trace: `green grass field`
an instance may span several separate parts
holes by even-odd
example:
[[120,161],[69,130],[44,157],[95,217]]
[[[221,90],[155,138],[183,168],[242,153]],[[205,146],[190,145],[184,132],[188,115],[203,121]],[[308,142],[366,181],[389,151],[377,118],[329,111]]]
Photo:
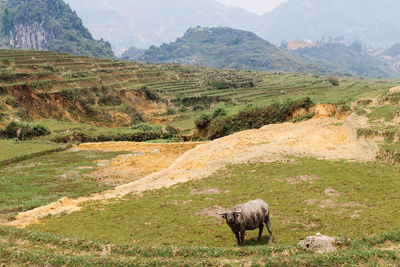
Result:
[[100,184],[95,180],[85,176],[85,173],[91,171],[96,167],[95,160],[109,159],[126,152],[117,153],[113,152],[85,152],[81,151],[77,152],[66,151],[35,158],[0,168],[0,220],[7,219],[11,219],[16,213],[38,207],[58,200],[63,197],[76,197],[102,191],[110,188]]
[[[0,140],[0,160],[28,155],[62,146],[49,141],[67,142],[83,140],[68,138],[83,135],[89,140],[104,141],[117,137],[139,133],[130,126],[141,120],[156,121],[181,128],[184,133],[191,132],[195,126],[194,121],[202,112],[211,112],[218,102],[225,102],[227,115],[233,115],[250,106],[257,107],[308,97],[315,103],[330,103],[349,106],[357,100],[356,113],[367,116],[371,125],[358,131],[362,137],[382,137],[378,159],[387,164],[321,160],[291,157],[292,163],[264,163],[229,166],[208,178],[145,193],[141,196],[130,196],[107,203],[89,203],[79,212],[46,218],[43,223],[29,226],[28,230],[0,227],[0,266],[281,266],[398,266],[400,262],[400,219],[396,215],[400,209],[400,166],[399,124],[394,122],[400,107],[399,94],[388,94],[388,89],[399,85],[400,80],[367,79],[354,77],[339,77],[339,86],[333,86],[327,77],[309,74],[246,72],[171,65],[156,65],[95,59],[48,52],[0,50],[0,129],[10,120],[18,120],[41,124],[51,130],[52,134],[28,141]],[[11,220],[17,213],[50,203],[64,197],[76,197],[102,191],[110,188],[85,175],[96,168],[95,160],[107,160],[125,152],[104,152],[64,151],[0,167],[0,222]],[[247,231],[246,248],[235,248],[235,237],[229,228],[217,215],[218,211],[255,198],[262,198],[270,204],[275,243],[269,247],[267,233],[261,241],[256,243],[257,231]],[[317,255],[306,252],[296,246],[300,239],[318,232],[347,239],[338,252]],[[17,94],[29,90],[32,102],[19,100]],[[216,88],[211,85],[214,81],[232,84],[226,88]],[[153,142],[173,141],[152,136]],[[366,99],[379,97],[378,106]],[[146,109],[163,111],[159,113],[143,113]]]
[[0,140],[0,161],[14,158],[29,155],[35,153],[42,152],[48,150],[54,149],[62,145],[50,142],[42,141],[18,141],[4,140]]
[[400,243],[400,231],[384,232],[374,236],[358,238],[350,241],[345,241],[339,251],[323,254],[311,254],[295,246],[253,247],[238,248],[192,247],[158,246],[147,247],[131,245],[118,245],[93,241],[86,239],[71,239],[61,236],[11,228],[0,227],[0,263],[9,266],[44,266],[48,265],[59,266],[343,266],[398,266],[400,259],[398,250],[394,250],[389,247]]
[[[400,208],[398,189],[400,188],[400,169],[396,167],[371,163],[353,163],[338,161],[333,162],[321,160],[296,158],[292,164],[276,163],[230,166],[211,177],[203,180],[175,186],[171,188],[148,192],[141,197],[132,196],[109,204],[91,203],[83,211],[56,218],[49,218],[42,224],[32,226],[29,228],[46,232],[75,237],[82,237],[120,244],[133,244],[143,246],[169,245],[174,246],[192,246],[231,247],[235,245],[234,235],[225,223],[214,216],[218,211],[252,199],[261,198],[270,203],[275,244],[286,245],[294,245],[307,235],[313,235],[318,232],[332,236],[345,236],[354,238],[390,230],[400,230],[400,219],[395,215]],[[258,231],[249,232],[246,239],[249,246],[265,246],[268,240],[266,235],[260,243],[254,242]],[[218,194],[200,194],[193,193],[209,189],[219,190]]]

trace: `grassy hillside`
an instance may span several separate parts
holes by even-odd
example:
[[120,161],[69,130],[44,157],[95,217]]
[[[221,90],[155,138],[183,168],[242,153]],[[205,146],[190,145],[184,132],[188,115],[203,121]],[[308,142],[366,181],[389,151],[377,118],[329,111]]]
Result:
[[247,70],[282,71],[291,72],[304,72],[325,73],[330,71],[321,67],[315,66],[293,58],[273,45],[264,40],[253,33],[229,28],[203,28],[199,27],[189,29],[182,38],[177,39],[175,43],[164,44],[158,48],[152,46],[139,60],[147,62],[159,63],[164,62],[171,62],[192,65],[202,65],[215,68],[229,68]]
[[1,34],[1,46],[10,48],[44,50],[49,50],[77,55],[84,55],[101,58],[112,58],[114,57],[110,44],[103,41],[95,41],[89,31],[84,27],[80,18],[62,0],[36,0],[32,1],[12,0],[2,1],[0,8]]
[[220,70],[198,67],[189,67],[171,64],[157,65],[78,57],[52,52],[0,50],[0,125],[4,128],[7,122],[17,120],[31,123],[38,122],[48,128],[51,132],[47,139],[66,142],[71,141],[141,140],[167,138],[171,136],[169,132],[144,134],[130,127],[142,122],[176,126],[184,130],[194,129],[194,120],[199,114],[213,109],[220,102],[225,102],[228,114],[234,114],[250,105],[257,106],[269,105],[273,101],[284,102],[289,98],[295,99],[309,97],[316,103],[323,102],[342,104],[352,102],[361,97],[379,96],[388,89],[398,84],[396,80],[378,80],[355,78],[340,78],[338,86],[333,86],[329,77],[306,74],[291,74]]

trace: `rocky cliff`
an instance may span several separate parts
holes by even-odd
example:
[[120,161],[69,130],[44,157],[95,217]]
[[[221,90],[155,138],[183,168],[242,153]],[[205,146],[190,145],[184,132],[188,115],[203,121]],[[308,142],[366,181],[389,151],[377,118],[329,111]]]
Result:
[[96,57],[105,57],[110,58],[114,57],[113,53],[110,46],[107,42],[94,40],[88,30],[84,27],[80,18],[70,9],[69,5],[65,4],[62,0],[9,0],[4,2],[0,5],[1,11],[0,10],[2,32],[1,45],[6,48],[12,48],[30,50],[53,50],[59,52],[65,52],[77,55],[84,55]]

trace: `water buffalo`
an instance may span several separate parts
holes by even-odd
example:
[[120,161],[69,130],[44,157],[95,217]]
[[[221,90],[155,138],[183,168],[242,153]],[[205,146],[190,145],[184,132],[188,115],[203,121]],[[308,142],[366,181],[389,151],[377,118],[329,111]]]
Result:
[[265,224],[269,232],[269,243],[273,242],[272,241],[272,229],[270,221],[269,207],[267,203],[261,199],[257,199],[248,202],[244,204],[237,205],[228,212],[220,212],[219,215],[225,220],[236,236],[239,246],[244,246],[244,239],[246,230],[253,230],[257,228],[259,229],[258,241],[260,242],[265,222]]

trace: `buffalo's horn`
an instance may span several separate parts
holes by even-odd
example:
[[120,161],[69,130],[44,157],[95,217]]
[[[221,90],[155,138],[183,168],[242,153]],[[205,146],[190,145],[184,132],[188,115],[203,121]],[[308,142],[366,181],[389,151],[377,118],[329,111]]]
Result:
[[237,210],[235,211],[234,212],[234,213],[239,214],[243,213],[242,212],[241,210]]

